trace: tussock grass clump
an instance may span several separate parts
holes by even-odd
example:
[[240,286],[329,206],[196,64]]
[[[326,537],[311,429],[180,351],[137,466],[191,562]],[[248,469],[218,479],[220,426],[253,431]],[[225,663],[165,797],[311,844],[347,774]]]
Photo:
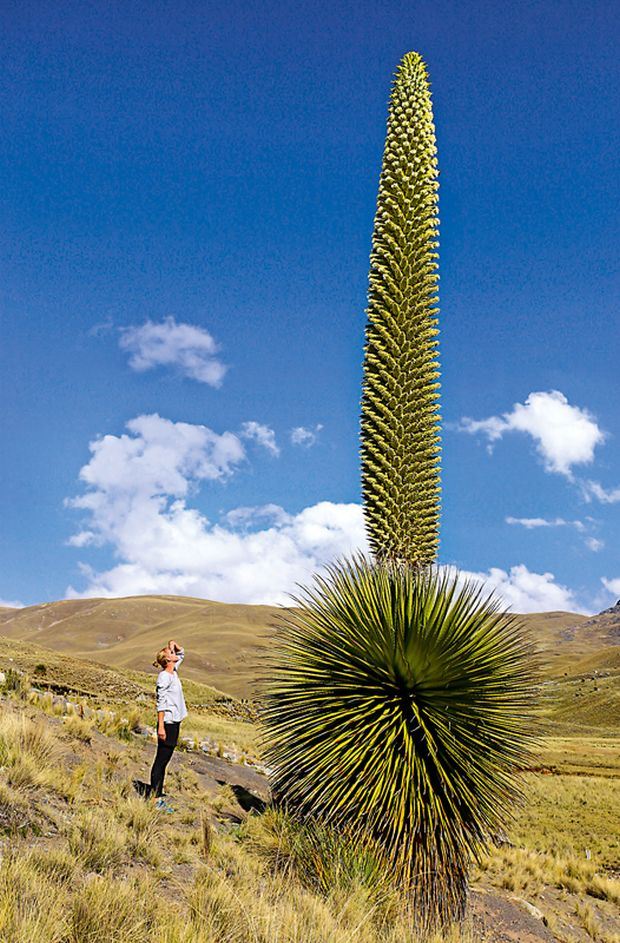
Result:
[[262,817],[250,817],[241,829],[241,834],[248,848],[268,862],[270,869],[275,873],[289,873],[305,887],[324,895],[335,891],[347,891],[354,887],[362,887],[372,892],[375,901],[384,900],[391,892],[400,895],[400,888],[389,880],[381,854],[373,854],[372,849],[317,821],[300,822],[280,809],[269,809]]
[[161,816],[153,804],[145,803],[142,799],[135,797],[129,797],[118,802],[115,808],[115,814],[122,824],[126,834],[126,851],[129,858],[146,862],[156,868],[161,862],[160,836],[161,826]]
[[86,882],[79,895],[74,898],[71,906],[69,941],[75,943],[153,943],[157,940],[156,927],[167,918],[172,920],[169,908],[161,908],[154,887],[147,881],[122,882],[106,876],[95,876]]
[[[327,940],[346,940],[348,926],[340,924],[326,902],[294,885],[287,879],[258,881],[249,869],[239,868],[232,877],[214,870],[205,870],[198,876],[190,898],[192,922],[196,930],[207,934],[207,938],[223,943],[289,943],[323,943]],[[357,937],[358,943],[366,943],[368,936],[360,928]]]
[[27,717],[5,709],[0,718],[0,765],[6,769],[6,778],[8,783],[16,788],[26,788],[39,786],[46,782],[58,756],[58,743],[43,722],[34,722]]
[[8,765],[13,757],[19,754],[28,756],[40,766],[50,766],[58,752],[57,742],[44,723],[32,721],[27,717],[5,709],[0,717],[0,760],[3,765]]
[[123,861],[127,844],[127,832],[110,813],[103,809],[94,809],[88,812],[83,812],[69,834],[69,849],[85,870],[100,873],[116,869]]
[[55,880],[34,866],[30,856],[12,852],[6,857],[0,869],[0,939],[16,943],[67,943],[67,899]]
[[64,848],[48,847],[32,848],[25,856],[25,861],[33,870],[49,879],[56,885],[69,885],[76,882],[79,872],[79,864],[71,853]]
[[67,735],[84,743],[88,744],[92,743],[94,724],[90,721],[82,718],[75,714],[70,714],[65,718],[63,727]]
[[123,741],[127,742],[131,741],[133,735],[139,728],[141,724],[141,713],[139,708],[133,708],[127,709],[120,713],[114,710],[108,710],[96,717],[95,723],[98,729],[103,733],[109,736],[114,736]]
[[27,754],[21,755],[18,754],[12,758],[7,771],[7,782],[14,787],[24,789],[40,785],[43,777],[40,769],[35,759]]
[[31,829],[37,827],[35,814],[31,803],[26,795],[11,787],[8,783],[0,781],[0,832],[11,834],[25,833]]

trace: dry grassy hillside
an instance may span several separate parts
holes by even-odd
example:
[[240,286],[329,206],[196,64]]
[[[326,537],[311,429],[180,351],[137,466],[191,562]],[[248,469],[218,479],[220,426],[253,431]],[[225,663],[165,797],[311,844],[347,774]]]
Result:
[[[330,848],[308,856],[298,835],[291,837],[274,811],[249,815],[237,802],[260,777],[260,747],[251,707],[216,690],[249,692],[278,611],[267,607],[234,606],[176,597],[134,597],[125,599],[68,601],[0,612],[0,643],[15,669],[1,688],[0,778],[0,939],[18,943],[110,943],[255,943],[262,941],[333,943],[414,943],[397,910],[384,913],[385,900],[378,903],[359,863],[343,863]],[[527,800],[505,835],[474,872],[471,905],[465,934],[442,938],[441,943],[553,943],[617,943],[620,939],[620,843],[618,839],[620,684],[620,606],[591,619],[568,613],[545,613],[526,617],[545,665],[544,699],[546,728],[534,766],[524,771]],[[197,749],[175,756],[171,780],[175,811],[169,820],[134,799],[130,780],[145,777],[155,749],[149,739],[131,732],[153,723],[152,675],[140,671],[158,645],[175,635],[190,649],[185,687],[190,713],[183,730]],[[183,917],[170,925],[177,935],[163,936],[161,917],[171,909]],[[64,714],[65,696],[82,707],[85,715]],[[48,752],[34,755],[30,743]]]
[[[163,812],[135,797],[132,780],[147,777],[155,746],[149,738],[138,734],[142,711],[152,719],[152,698],[143,699],[152,682],[146,675],[107,668],[14,640],[9,647],[15,666],[25,668],[34,683],[5,664],[5,681],[0,686],[0,942],[13,943],[352,943],[422,943],[411,929],[401,891],[385,881],[370,858],[296,823],[264,804],[269,792],[259,767],[248,765],[248,750],[239,755],[240,736],[252,747],[253,724],[225,719],[210,710],[219,706],[218,696],[195,682],[185,685],[191,712],[183,730],[218,747],[181,749],[174,755],[168,779],[172,812]],[[470,905],[463,933],[440,933],[433,943],[618,943],[620,930],[620,843],[617,832],[620,759],[617,737],[544,738],[539,765],[525,772],[526,804],[473,873]],[[68,702],[36,689],[75,683],[82,694]]]
[[148,670],[157,650],[171,638],[179,639],[191,652],[183,673],[190,678],[213,686],[236,696],[250,696],[261,653],[279,611],[273,607],[223,604],[189,597],[161,596],[146,596],[115,599],[67,600],[19,609],[0,609],[0,635],[29,642],[76,656],[135,670]]
[[[170,638],[179,638],[192,653],[183,670],[188,677],[236,696],[252,696],[260,669],[262,653],[281,611],[275,607],[218,603],[197,598],[168,596],[142,596],[125,598],[68,600],[32,606],[20,610],[0,608],[0,634],[9,638],[33,643],[78,657],[133,670],[148,670],[155,651]],[[549,612],[522,616],[543,656],[544,676],[563,682],[570,679],[614,677],[614,684],[620,673],[620,606],[592,618],[568,612]]]

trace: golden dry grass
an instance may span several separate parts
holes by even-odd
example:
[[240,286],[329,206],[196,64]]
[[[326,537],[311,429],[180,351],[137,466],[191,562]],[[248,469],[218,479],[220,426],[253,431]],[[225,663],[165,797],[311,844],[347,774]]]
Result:
[[[184,667],[185,677],[239,697],[252,697],[264,647],[268,644],[279,615],[278,607],[226,604],[196,598],[169,596],[142,596],[113,599],[65,600],[28,607],[22,610],[0,609],[0,633],[13,643],[20,641],[30,645],[44,646],[69,656],[131,670],[126,681],[135,680],[133,673],[149,670],[152,656],[170,638],[181,640],[191,654]],[[592,624],[582,615],[564,612],[545,612],[522,617],[545,656],[545,674],[560,678],[611,666],[613,659],[603,622]],[[42,663],[49,674],[54,668],[43,658],[32,662],[31,669]],[[570,633],[573,626],[583,627],[581,633]]]
[[[178,791],[178,813],[171,819],[135,796],[131,787],[133,747],[103,748],[101,743],[70,735],[65,723],[19,698],[3,700],[0,722],[0,746],[4,760],[0,774],[0,830],[12,839],[0,864],[0,940],[4,943],[320,943],[417,943],[418,939],[397,895],[375,887],[364,870],[329,858],[335,853],[332,845],[324,847],[322,882],[316,880],[316,870],[299,856],[283,867],[273,848],[283,841],[283,833],[273,816],[251,817],[242,829],[225,817],[218,822],[218,801],[209,801],[190,771],[178,772],[173,781]],[[37,766],[37,776],[13,782],[17,760]],[[30,816],[28,829],[2,819],[2,808],[9,808],[21,816]],[[468,928],[440,938],[475,943]],[[221,798],[231,805],[235,798],[222,790]]]
[[[114,709],[120,722],[63,716],[49,693],[36,705],[28,703],[28,684],[18,675],[11,693],[3,698],[0,716],[0,838],[6,850],[0,866],[0,943],[232,943],[346,943],[413,943],[417,938],[402,904],[374,880],[366,862],[345,859],[333,848],[291,847],[291,834],[269,814],[237,826],[228,816],[237,805],[232,791],[222,788],[214,798],[202,793],[194,774],[176,760],[170,778],[179,809],[168,820],[135,797],[130,784],[138,763],[152,756],[152,746],[130,733],[135,722],[152,719],[152,677],[124,671],[111,671],[66,657],[61,671],[98,690],[77,700]],[[596,726],[571,728],[564,720],[547,728],[557,733],[544,739],[536,770],[526,773],[527,802],[508,831],[510,843],[491,852],[473,878],[478,885],[500,895],[521,897],[540,908],[558,940],[620,943],[620,844],[616,822],[620,821],[620,748],[616,730],[601,716]],[[211,689],[188,683],[194,702],[183,734],[210,738],[222,748],[256,754],[256,728],[251,724],[214,712]],[[37,665],[51,666],[59,656],[28,644],[11,643],[18,657],[26,658],[32,678]],[[575,679],[558,679],[552,688],[569,702]],[[443,934],[435,943],[456,939],[478,943],[470,926],[462,934]],[[554,633],[562,623],[560,617],[551,620]]]

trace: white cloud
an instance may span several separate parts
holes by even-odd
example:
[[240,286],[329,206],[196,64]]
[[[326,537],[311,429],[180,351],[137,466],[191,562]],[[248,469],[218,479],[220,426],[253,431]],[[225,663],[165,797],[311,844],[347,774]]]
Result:
[[605,489],[600,483],[591,480],[580,482],[585,500],[589,502],[594,498],[604,504],[611,504],[620,502],[620,487],[609,489]]
[[571,479],[573,465],[588,464],[593,461],[595,448],[605,440],[605,434],[587,409],[570,405],[566,397],[560,391],[532,392],[523,404],[516,403],[511,412],[481,420],[463,418],[459,426],[460,430],[472,434],[480,433],[486,436],[491,446],[508,432],[517,431],[530,435],[533,439],[546,471],[562,474]]
[[7,600],[0,598],[0,608],[14,608],[18,609],[20,608],[24,608],[24,604],[20,601],[14,600]]
[[[514,525],[521,526],[527,529],[566,527],[573,528],[582,534],[586,529],[586,524],[582,521],[577,519],[573,520],[569,520],[559,517],[550,519],[538,517],[532,518],[517,518],[509,516],[504,519],[510,525]],[[592,518],[587,518],[588,522],[592,522]]]
[[132,435],[107,435],[92,442],[89,447],[93,457],[80,471],[81,480],[96,488],[107,491],[131,492],[138,488],[143,492],[160,493],[181,496],[188,494],[190,480],[216,480],[228,477],[245,456],[244,448],[238,437],[229,431],[219,434],[202,425],[171,421],[156,414],[140,415],[126,423],[126,427]]
[[259,445],[275,456],[279,456],[280,450],[277,444],[274,430],[270,427],[255,421],[248,421],[242,424],[241,436],[246,439],[255,441]]
[[560,517],[549,519],[540,517],[534,518],[517,518],[509,516],[505,518],[506,523],[523,527],[528,530],[532,530],[542,528],[556,528],[561,527],[574,528],[582,537],[584,544],[590,551],[595,552],[602,550],[605,546],[605,542],[601,539],[587,534],[588,529],[596,528],[597,524],[595,520],[590,517],[586,517],[585,522],[580,520],[567,520]]
[[[231,602],[287,604],[298,583],[304,584],[327,563],[356,551],[368,552],[362,507],[358,504],[323,501],[292,514],[275,504],[234,509],[215,524],[189,502],[203,482],[225,482],[246,459],[242,441],[230,431],[219,434],[204,426],[171,421],[155,414],[131,419],[124,434],[103,436],[90,444],[91,459],[79,472],[87,492],[67,502],[68,506],[83,512],[86,519],[73,544],[82,548],[92,543],[109,545],[118,561],[111,568],[98,572],[86,563],[79,564],[85,584],[80,590],[69,586],[66,596],[116,596],[158,593],[189,595]],[[511,608],[522,612],[580,608],[573,592],[555,581],[552,573],[531,573],[523,563],[506,571],[494,567],[487,573],[467,573],[495,588]]]
[[300,426],[292,428],[290,435],[290,440],[293,445],[309,448],[316,444],[318,435],[323,428],[322,424],[317,424],[312,428]]
[[288,519],[288,516],[281,506],[271,503],[260,506],[242,506],[234,509],[228,512],[224,515],[224,521],[233,528],[248,528],[253,526],[259,521],[264,521],[269,520],[276,523],[281,523]]
[[513,525],[518,525],[527,529],[531,529],[551,527],[572,526],[579,530],[583,530],[584,526],[581,521],[568,521],[562,518],[547,519],[545,518],[517,518],[509,516],[505,518],[506,523]]
[[166,317],[162,322],[155,322],[148,320],[141,326],[131,326],[121,329],[119,346],[130,355],[129,364],[135,370],[141,372],[160,366],[176,367],[185,376],[214,387],[220,387],[228,367],[217,358],[219,347],[210,333],[203,328],[185,323],[177,323],[173,317]]
[[361,506],[323,502],[307,508],[295,516],[282,512],[268,526],[256,531],[238,531],[231,526],[213,525],[196,510],[188,508],[182,500],[167,507],[146,504],[135,509],[132,517],[134,528],[128,529],[120,520],[112,533],[106,520],[107,533],[123,562],[104,572],[97,572],[87,567],[81,568],[88,585],[80,593],[70,586],[66,596],[118,596],[157,593],[189,595],[223,601],[256,604],[289,604],[297,585],[307,583],[315,572],[327,563],[360,549],[367,550]]
[[184,499],[195,484],[204,480],[225,480],[246,457],[243,445],[237,436],[229,432],[218,434],[204,426],[172,421],[154,414],[137,417],[126,424],[130,434],[104,436],[90,443],[91,459],[80,471],[80,477],[89,489],[84,495],[68,500],[67,506],[89,512],[91,525],[69,539],[72,545],[82,547],[90,543],[112,542],[122,555],[124,540],[132,541],[131,527],[140,527],[141,516],[165,507],[170,498]]
[[[70,507],[86,512],[88,520],[79,535],[93,535],[92,540],[110,545],[120,562],[107,571],[97,572],[84,563],[80,568],[87,585],[81,592],[69,586],[67,596],[113,596],[158,593],[193,595],[225,601],[286,604],[297,583],[306,583],[320,567],[340,556],[367,549],[361,505],[322,502],[291,515],[276,505],[237,509],[215,524],[186,502],[203,481],[224,481],[245,457],[242,443],[231,433],[216,434],[206,427],[171,422],[158,416],[143,416],[128,422],[129,435],[102,437],[91,444],[92,460],[79,472],[88,489],[84,495],[67,502]],[[78,536],[81,547],[91,539]]]
[[473,578],[485,584],[487,588],[495,590],[511,611],[522,613],[548,611],[584,611],[577,601],[572,590],[556,582],[553,573],[540,574],[530,571],[523,563],[510,568],[509,572],[493,566],[487,573],[462,571],[462,576]]
[[[79,548],[90,545],[94,545],[100,542],[96,534],[90,530],[82,530],[72,536],[66,541],[67,545]],[[75,506],[75,500],[68,502],[69,506]]]
[[601,581],[606,589],[616,597],[620,596],[620,577],[613,579],[602,578]]

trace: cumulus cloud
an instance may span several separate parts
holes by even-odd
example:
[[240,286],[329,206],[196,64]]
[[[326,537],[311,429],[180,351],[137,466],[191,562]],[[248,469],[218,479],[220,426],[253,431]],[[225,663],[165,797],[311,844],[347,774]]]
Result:
[[279,523],[289,518],[281,506],[271,503],[260,506],[241,506],[226,513],[223,518],[226,523],[234,528],[246,529],[254,526],[261,521],[270,521]]
[[322,424],[317,424],[312,428],[300,426],[292,428],[290,435],[290,440],[293,445],[309,448],[316,444],[318,435],[323,428]]
[[509,517],[504,518],[507,524],[524,527],[527,531],[542,528],[556,528],[563,527],[575,529],[580,535],[586,548],[593,552],[598,552],[605,547],[604,541],[592,535],[591,531],[596,528],[597,522],[590,517],[586,517],[585,522],[581,520],[569,520],[559,517],[549,519],[540,517],[524,518]]
[[67,500],[67,506],[88,512],[91,523],[69,540],[76,547],[112,542],[121,553],[124,539],[131,541],[131,528],[140,526],[141,514],[164,508],[170,499],[184,499],[197,482],[225,480],[246,457],[243,445],[237,436],[229,432],[218,434],[205,426],[171,421],[156,414],[137,416],[126,424],[129,434],[103,436],[90,443],[91,459],[80,471],[80,477],[89,490],[83,495]]
[[367,550],[361,506],[323,502],[304,509],[296,515],[288,515],[282,510],[268,525],[256,530],[239,529],[230,524],[212,524],[196,510],[187,507],[184,501],[176,501],[166,508],[151,503],[138,507],[131,518],[141,531],[130,530],[118,519],[114,533],[109,530],[109,518],[105,521],[109,540],[114,542],[122,562],[106,571],[98,573],[89,567],[81,567],[88,584],[81,592],[69,587],[66,596],[118,596],[157,593],[189,595],[231,602],[287,605],[298,584],[308,582],[321,567],[339,557],[360,550]]
[[162,493],[178,496],[187,495],[190,480],[214,480],[226,478],[246,455],[238,436],[230,432],[219,434],[203,425],[172,421],[155,414],[140,415],[126,423],[130,434],[103,436],[90,444],[91,461],[80,470],[80,477],[86,484],[100,490],[130,492],[138,488],[143,492]]
[[[86,529],[70,536],[66,542],[68,546],[79,548],[90,545],[96,545],[101,542],[95,532]],[[77,506],[75,500],[66,502],[70,506]]]
[[81,591],[69,586],[67,596],[115,596],[157,593],[191,595],[234,602],[286,604],[297,583],[304,583],[326,563],[357,550],[367,551],[362,509],[359,505],[321,502],[291,515],[277,505],[237,509],[214,523],[187,502],[203,482],[223,482],[244,459],[243,444],[232,432],[219,435],[206,427],[172,422],[157,416],[141,416],[127,424],[129,434],[103,437],[90,444],[92,457],[79,473],[87,493],[67,502],[70,507],[86,513],[86,521],[78,544],[83,547],[94,541],[111,546],[119,563],[100,573],[85,563],[79,567],[86,584]]
[[512,566],[509,571],[494,567],[487,572],[473,572],[463,571],[462,575],[483,583],[502,597],[507,607],[512,611],[520,613],[547,611],[584,611],[578,602],[573,591],[556,581],[553,573],[533,573],[523,564]]
[[602,578],[601,581],[606,589],[611,593],[616,596],[620,596],[620,577],[613,579]]
[[280,453],[280,449],[277,444],[274,430],[270,427],[255,421],[248,421],[242,424],[241,436],[246,439],[255,441],[260,446],[264,448],[273,455],[277,457]]
[[580,531],[584,531],[584,523],[578,520],[568,521],[559,517],[551,519],[542,518],[538,517],[534,518],[517,518],[509,516],[505,518],[507,524],[521,526],[527,529],[531,529],[568,526],[574,527]]
[[589,503],[593,498],[604,504],[612,504],[620,502],[620,487],[609,489],[604,488],[600,483],[591,480],[581,482],[581,486],[584,498]]
[[0,608],[17,608],[15,609],[23,608],[24,604],[20,601],[14,600],[8,600],[0,598]]
[[155,322],[148,320],[142,325],[122,328],[119,342],[120,348],[129,354],[129,365],[135,370],[141,372],[161,366],[175,367],[185,376],[214,387],[221,386],[227,367],[218,357],[219,346],[209,332],[203,328],[185,323],[177,323],[173,317],[166,317],[162,322]]
[[605,440],[605,434],[587,409],[571,405],[564,394],[556,390],[547,392],[532,392],[523,404],[517,403],[510,412],[480,420],[463,417],[459,426],[460,430],[472,434],[481,434],[487,438],[490,447],[508,433],[513,431],[526,433],[533,439],[546,471],[561,474],[571,479],[574,465],[588,464],[593,461],[595,448]]

